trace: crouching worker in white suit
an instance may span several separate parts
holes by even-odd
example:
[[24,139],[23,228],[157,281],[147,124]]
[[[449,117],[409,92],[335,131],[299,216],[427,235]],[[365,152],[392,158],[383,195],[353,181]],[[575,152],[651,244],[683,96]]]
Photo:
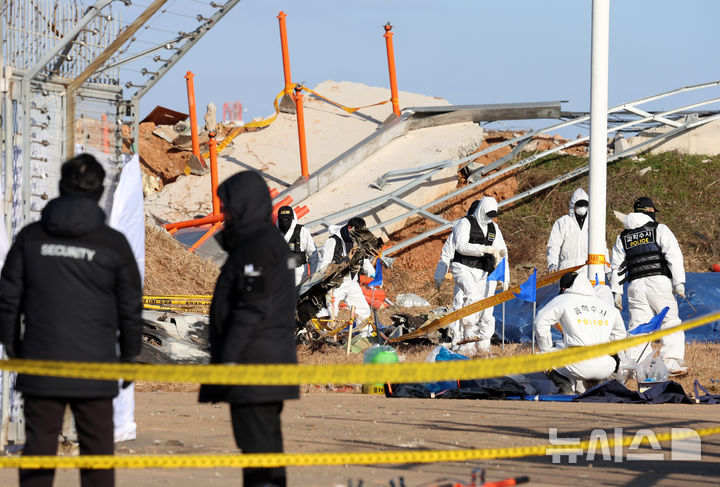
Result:
[[[350,231],[355,228],[365,228],[366,224],[363,218],[356,217],[350,219],[348,223],[340,227],[335,226],[330,228],[331,235],[320,250],[319,255],[318,272],[323,272],[332,263],[338,264],[349,258],[356,244],[351,236]],[[371,310],[359,284],[358,274],[349,272],[344,277],[342,283],[327,295],[327,307],[335,317],[338,313],[340,302],[344,300],[348,307],[355,307],[355,313],[362,321],[370,316]],[[363,272],[374,277],[374,268],[367,258],[363,260]],[[359,332],[361,336],[369,336],[372,329],[368,326]]]
[[[534,323],[540,351],[547,352],[554,348],[550,329],[558,322],[562,328],[563,338],[563,347],[588,346],[625,338],[626,334],[625,326],[619,311],[611,304],[598,296],[584,273],[573,273],[563,275],[560,283],[561,293],[539,311]],[[588,386],[610,377],[616,369],[618,363],[615,358],[608,354],[559,368],[547,374],[560,387],[561,393],[584,392]]]
[[[462,308],[495,294],[496,281],[488,281],[487,277],[507,254],[507,248],[500,230],[493,221],[497,214],[497,201],[491,197],[483,197],[473,215],[466,216],[457,222],[452,233],[455,252],[452,260],[451,271],[457,287],[463,294]],[[477,339],[477,341],[460,345],[455,349],[461,354],[490,353],[490,342],[495,329],[495,322],[492,306],[482,311],[466,317],[460,320],[463,340]],[[506,262],[503,288],[507,289],[509,281],[509,266]]]

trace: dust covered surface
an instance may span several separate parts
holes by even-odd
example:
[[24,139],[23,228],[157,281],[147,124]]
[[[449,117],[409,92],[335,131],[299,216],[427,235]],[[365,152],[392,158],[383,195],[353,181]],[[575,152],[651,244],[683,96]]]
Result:
[[[700,428],[717,426],[716,406],[692,405],[622,405],[473,400],[391,399],[375,395],[336,393],[302,395],[300,400],[286,401],[282,417],[285,451],[289,453],[368,452],[415,450],[442,450],[513,447],[549,444],[549,428],[557,428],[557,438],[578,438],[588,441],[593,430],[603,430],[611,439],[615,428],[622,428],[624,435],[632,436],[641,428],[664,434],[671,427]],[[622,461],[615,462],[615,450],[610,450],[611,460],[604,460],[600,446],[593,462],[580,455],[576,464],[570,464],[566,456],[555,465],[550,456],[445,463],[419,463],[407,465],[358,465],[293,467],[288,468],[288,485],[295,487],[335,487],[362,480],[365,487],[387,487],[390,480],[404,477],[406,487],[425,487],[440,479],[457,479],[469,484],[471,471],[476,468],[486,468],[488,481],[496,481],[510,477],[529,476],[533,486],[582,485],[644,485],[665,486],[714,484],[720,481],[720,442],[716,436],[702,438],[702,462],[670,461],[670,445],[662,444],[662,450],[643,448],[634,452],[663,453],[664,461],[629,461],[626,449]],[[233,442],[227,404],[198,404],[196,393],[188,392],[136,393],[137,440],[116,444],[117,455],[171,454],[176,455],[239,453]],[[169,485],[176,487],[222,487],[241,484],[242,470],[230,468],[190,469],[117,470],[117,486],[150,487]],[[78,471],[62,470],[56,473],[55,487],[78,486]],[[0,485],[17,485],[17,470],[0,470]]]

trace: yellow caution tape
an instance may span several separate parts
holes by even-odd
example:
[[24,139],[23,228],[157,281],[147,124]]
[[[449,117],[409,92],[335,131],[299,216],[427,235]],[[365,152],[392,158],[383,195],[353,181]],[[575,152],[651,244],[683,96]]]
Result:
[[12,359],[0,361],[0,368],[26,374],[48,376],[111,380],[119,379],[184,383],[195,383],[229,385],[285,385],[335,383],[377,383],[426,382],[490,378],[506,375],[531,373],[582,361],[603,355],[611,355],[627,348],[655,340],[675,332],[692,329],[720,319],[720,312],[715,312],[683,323],[675,327],[659,330],[653,333],[585,347],[574,347],[550,353],[485,359],[426,363],[310,365],[289,364],[201,365],[133,364],[43,361],[36,360]]
[[302,86],[303,90],[311,93],[317,97],[345,111],[349,113],[353,113],[361,109],[376,106],[382,105],[390,102],[390,99],[379,102],[373,104],[357,107],[349,107],[339,103],[331,100],[320,94],[306,87]]
[[212,295],[188,295],[162,296],[146,295],[142,299],[144,309],[178,312],[197,311],[203,313],[207,313],[212,300]]
[[142,299],[157,300],[155,299],[178,300],[188,299],[201,300],[208,300],[208,301],[212,299],[213,295],[144,295]]
[[[636,440],[635,436],[624,436],[619,442],[614,438],[595,441],[588,440],[579,443],[555,445],[551,444],[504,448],[449,450],[408,450],[380,452],[285,454],[237,454],[215,455],[132,455],[112,456],[108,455],[54,456],[44,456],[0,457],[0,468],[25,468],[29,469],[68,468],[96,469],[119,468],[133,469],[152,468],[217,468],[221,467],[266,468],[285,466],[312,466],[398,464],[450,462],[505,458],[514,458],[560,454],[565,450],[572,450],[573,454],[588,450],[591,445],[601,449],[611,448],[617,445],[630,446]],[[658,442],[676,441],[691,437],[702,437],[720,434],[720,427],[691,430],[674,431],[654,435]]]
[[[507,290],[490,297],[474,303],[435,320],[411,332],[396,338],[389,341],[392,343],[417,338],[447,326],[460,319],[488,308],[508,301],[515,298],[515,294],[521,291],[520,285]],[[540,288],[553,283],[561,279],[563,275],[577,270],[585,265],[581,265],[561,270],[547,275],[536,280],[536,288]]]
[[163,305],[156,305],[146,304],[142,307],[145,309],[159,311],[163,311],[179,313],[187,313],[191,312],[199,314],[209,314],[209,307],[205,306],[204,307],[198,306],[175,307]]

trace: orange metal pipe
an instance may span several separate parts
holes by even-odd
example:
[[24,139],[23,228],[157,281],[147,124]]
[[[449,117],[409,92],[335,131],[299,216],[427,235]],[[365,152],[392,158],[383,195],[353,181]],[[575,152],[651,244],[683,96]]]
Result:
[[185,228],[195,227],[207,224],[215,223],[224,220],[224,214],[220,214],[218,215],[209,215],[205,217],[191,220],[184,221],[180,222],[170,223],[163,225],[166,230],[170,231]]
[[223,223],[222,221],[213,224],[211,228],[194,244],[188,249],[190,252],[194,252],[207,240],[218,230]]
[[291,196],[287,196],[279,202],[274,205],[273,206],[272,210],[273,214],[277,213],[280,207],[289,205],[292,203],[293,199]]
[[292,96],[292,86],[289,53],[286,28],[286,14],[281,10],[278,15],[280,34],[282,55],[285,87],[284,91],[286,95]]
[[302,88],[301,84],[295,87],[295,97],[297,120],[301,170],[301,174],[304,179],[309,177],[307,158],[307,152],[305,136],[304,114]]
[[271,188],[269,192],[270,192],[270,197],[274,199],[274,198],[278,196],[279,192],[277,189],[278,188]]
[[298,219],[301,218],[309,213],[309,210],[307,206],[299,206],[294,209],[295,214]]
[[393,109],[393,113],[397,116],[400,116],[400,112],[398,95],[396,75],[393,42],[392,38],[394,34],[391,32],[392,26],[389,22],[384,26],[385,32],[384,37],[386,41],[386,45],[391,91],[391,101]]
[[221,214],[219,197],[217,193],[218,185],[217,145],[216,136],[215,132],[209,132],[208,136],[209,138],[208,144],[209,146],[211,180],[212,214],[216,216]]
[[101,118],[102,142],[103,152],[107,154],[110,152],[109,132],[109,128],[107,120],[107,114],[102,114]]
[[193,72],[188,71],[184,77],[186,80],[187,87],[188,105],[191,129],[192,147],[192,151],[194,155],[201,159],[198,132],[194,91],[194,84],[193,80],[194,76]]

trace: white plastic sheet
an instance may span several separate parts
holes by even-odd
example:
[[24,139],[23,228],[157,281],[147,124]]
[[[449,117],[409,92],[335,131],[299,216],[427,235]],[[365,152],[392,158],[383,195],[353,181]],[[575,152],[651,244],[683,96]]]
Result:
[[[144,282],[145,266],[145,227],[142,186],[142,180],[138,155],[134,155],[123,167],[118,185],[115,191],[112,208],[109,220],[109,225],[124,234],[128,241],[135,257],[142,281]],[[113,402],[114,412],[113,418],[114,424],[114,438],[115,442],[131,440],[135,439],[137,426],[134,420],[134,383],[125,388],[120,388],[120,392]]]

